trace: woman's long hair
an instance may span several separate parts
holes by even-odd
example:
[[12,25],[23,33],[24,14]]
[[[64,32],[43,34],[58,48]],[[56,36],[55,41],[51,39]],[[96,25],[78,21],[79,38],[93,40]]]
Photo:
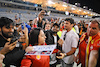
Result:
[[40,30],[43,30],[40,28],[35,28],[30,32],[29,39],[29,44],[31,44],[33,46],[37,44],[38,46],[38,37],[40,33]]

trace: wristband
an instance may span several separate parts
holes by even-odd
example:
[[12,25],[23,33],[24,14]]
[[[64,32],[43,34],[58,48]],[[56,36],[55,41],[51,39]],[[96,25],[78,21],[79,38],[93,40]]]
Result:
[[27,45],[25,44],[27,43],[22,43],[23,46]]

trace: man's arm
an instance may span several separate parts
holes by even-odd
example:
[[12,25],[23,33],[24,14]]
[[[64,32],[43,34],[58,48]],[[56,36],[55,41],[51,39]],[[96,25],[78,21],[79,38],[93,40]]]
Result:
[[[76,48],[72,47],[71,51],[70,51],[67,53],[66,54],[68,56],[74,54],[74,53],[76,50]],[[65,56],[65,53],[60,53],[61,56],[57,56],[58,59],[63,59]]]
[[20,38],[17,40],[20,42],[24,42],[22,43],[23,47],[23,50],[25,50],[25,49],[28,45],[29,44],[28,37],[28,28],[26,27],[25,26],[24,30],[22,30],[21,26],[21,24],[17,30],[18,34],[19,32],[23,34],[20,34]]
[[89,67],[96,67],[98,56],[98,51],[96,50],[92,50],[89,57]]
[[77,48],[72,47],[71,52],[70,50],[67,54],[66,52],[67,56],[74,54]]

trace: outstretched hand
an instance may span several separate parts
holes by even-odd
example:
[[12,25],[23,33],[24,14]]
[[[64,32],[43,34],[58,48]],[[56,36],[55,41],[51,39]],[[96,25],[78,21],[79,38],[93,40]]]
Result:
[[33,46],[28,46],[25,50],[25,52],[30,52],[34,50]]
[[43,18],[45,13],[47,13],[43,10],[39,12],[38,17],[41,18],[39,17]]
[[63,59],[65,56],[65,54],[64,53],[60,53],[61,56],[55,56],[59,59]]

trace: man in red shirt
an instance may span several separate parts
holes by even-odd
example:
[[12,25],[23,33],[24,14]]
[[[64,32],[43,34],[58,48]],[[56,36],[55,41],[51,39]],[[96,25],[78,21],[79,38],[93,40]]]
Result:
[[[100,27],[99,22],[95,20],[93,20],[93,21],[89,23],[89,25],[87,29],[87,32],[83,34],[81,38],[80,39],[79,48],[79,52],[76,58],[75,59],[76,62],[78,63],[82,63],[82,67],[95,67],[97,63],[98,55],[99,46],[97,45],[100,45],[100,35],[99,31]],[[79,60],[79,61],[76,60],[80,59]]]

